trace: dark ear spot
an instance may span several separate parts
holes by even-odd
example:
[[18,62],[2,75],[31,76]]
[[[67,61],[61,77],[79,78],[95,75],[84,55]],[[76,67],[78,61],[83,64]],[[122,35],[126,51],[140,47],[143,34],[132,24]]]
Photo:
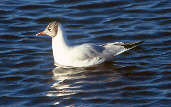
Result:
[[55,23],[54,27],[55,25],[55,27],[58,26],[58,22],[56,20]]

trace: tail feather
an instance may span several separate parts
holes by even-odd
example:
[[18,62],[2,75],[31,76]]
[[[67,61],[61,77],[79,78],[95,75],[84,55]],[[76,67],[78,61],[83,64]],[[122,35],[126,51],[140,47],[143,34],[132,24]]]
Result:
[[124,49],[122,49],[115,54],[114,56],[118,55],[129,50],[134,48],[139,45],[143,43],[145,41],[137,41],[139,42],[129,43],[118,43],[114,45],[119,45],[124,47]]
[[137,41],[139,42],[129,43],[125,43],[122,45],[120,45],[125,47],[123,48],[130,49],[131,49],[143,43],[145,41]]
[[103,46],[105,49],[103,52],[104,56],[110,59],[112,55],[113,56],[116,56],[122,53],[134,48],[139,45],[143,43],[145,41],[138,41],[140,42],[128,43],[118,42],[106,44]]

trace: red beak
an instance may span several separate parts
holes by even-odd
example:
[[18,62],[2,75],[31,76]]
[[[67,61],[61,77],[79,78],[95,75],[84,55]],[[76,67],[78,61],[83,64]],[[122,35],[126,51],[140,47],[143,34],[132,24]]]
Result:
[[43,32],[40,32],[36,34],[36,36],[45,35],[47,34]]

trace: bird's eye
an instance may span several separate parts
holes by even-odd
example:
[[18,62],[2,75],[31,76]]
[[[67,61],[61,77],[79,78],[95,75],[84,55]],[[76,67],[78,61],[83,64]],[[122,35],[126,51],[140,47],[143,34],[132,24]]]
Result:
[[48,30],[51,31],[52,30],[49,26]]

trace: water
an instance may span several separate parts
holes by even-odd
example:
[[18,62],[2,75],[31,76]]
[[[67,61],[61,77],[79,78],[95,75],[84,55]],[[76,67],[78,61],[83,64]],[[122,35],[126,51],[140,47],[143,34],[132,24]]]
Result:
[[[5,107],[25,107],[34,106],[36,107],[41,106],[45,107],[50,106],[57,106],[61,107],[66,106],[71,107],[167,107],[171,106],[171,93],[170,89],[171,83],[171,55],[171,49],[170,45],[171,41],[171,4],[170,0],[145,0],[141,1],[133,0],[76,0],[50,0],[46,1],[38,0],[1,0],[0,3],[0,106]],[[84,68],[71,68],[73,69],[56,68],[53,64],[53,59],[51,45],[51,38],[47,36],[36,37],[35,34],[43,30],[48,23],[55,20],[58,20],[63,23],[64,27],[67,31],[68,37],[73,44],[88,43],[103,43],[120,41],[125,42],[131,42],[145,40],[144,44],[132,50],[114,58],[112,62],[107,62],[96,67]]]

